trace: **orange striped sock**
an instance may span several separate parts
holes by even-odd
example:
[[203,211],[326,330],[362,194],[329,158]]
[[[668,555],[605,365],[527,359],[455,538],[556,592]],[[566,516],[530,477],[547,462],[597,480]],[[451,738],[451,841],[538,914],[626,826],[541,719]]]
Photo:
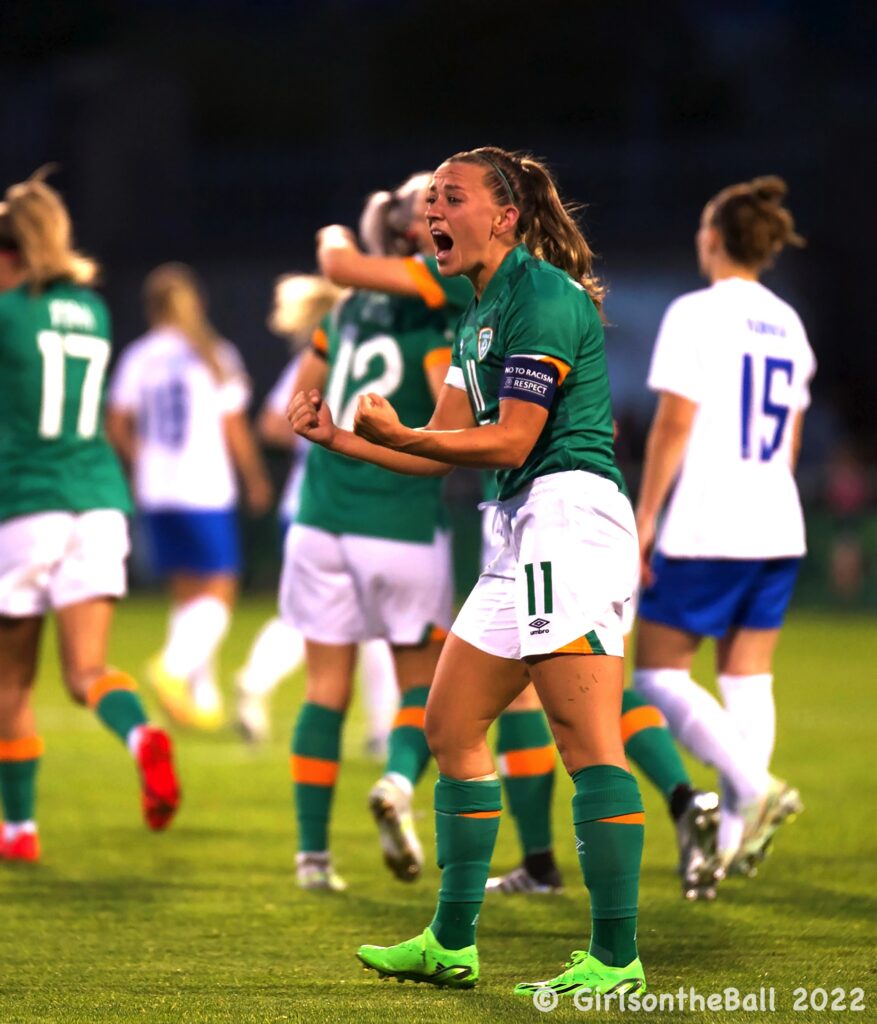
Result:
[[86,702],[108,728],[126,742],[132,729],[147,723],[148,719],[138,694],[136,681],[125,672],[111,669],[91,683],[86,694]]
[[552,846],[551,807],[554,784],[555,747],[542,710],[523,711],[504,712],[498,720],[497,750],[499,771],[503,781],[508,807],[514,819],[524,855],[549,850]]
[[328,849],[328,828],[332,801],[339,770],[341,735],[344,717],[342,712],[306,701],[301,707],[293,734],[290,762],[293,798],[298,825],[299,851],[304,852],[320,852]]
[[0,799],[2,803],[4,820],[8,823],[17,823],[34,820],[35,815],[36,789],[36,774],[44,749],[44,744],[41,737],[34,735],[12,740],[0,740]]

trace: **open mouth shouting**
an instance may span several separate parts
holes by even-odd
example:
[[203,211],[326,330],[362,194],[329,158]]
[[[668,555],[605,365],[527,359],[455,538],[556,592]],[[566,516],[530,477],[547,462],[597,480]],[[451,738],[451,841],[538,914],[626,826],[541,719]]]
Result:
[[436,255],[436,259],[439,265],[447,261],[449,253],[453,247],[454,242],[451,236],[437,227],[432,227],[430,231],[435,249]]

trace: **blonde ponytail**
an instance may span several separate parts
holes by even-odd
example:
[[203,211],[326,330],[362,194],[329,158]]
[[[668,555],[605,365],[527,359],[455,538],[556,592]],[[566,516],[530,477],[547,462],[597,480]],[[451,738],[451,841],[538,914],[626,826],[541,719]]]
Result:
[[166,263],[156,268],[147,275],[143,289],[144,305],[147,319],[152,327],[167,326],[176,328],[186,339],[193,349],[209,368],[215,379],[220,382],[226,379],[228,374],[220,359],[218,349],[219,336],[207,317],[205,296],[199,280],[191,268],[181,263]]

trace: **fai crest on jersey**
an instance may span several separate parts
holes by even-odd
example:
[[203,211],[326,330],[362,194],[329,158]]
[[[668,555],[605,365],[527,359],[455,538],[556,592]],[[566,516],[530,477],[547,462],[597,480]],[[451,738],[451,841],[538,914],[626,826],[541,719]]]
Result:
[[493,337],[493,329],[489,327],[479,329],[478,336],[477,354],[479,360],[482,360],[489,350]]

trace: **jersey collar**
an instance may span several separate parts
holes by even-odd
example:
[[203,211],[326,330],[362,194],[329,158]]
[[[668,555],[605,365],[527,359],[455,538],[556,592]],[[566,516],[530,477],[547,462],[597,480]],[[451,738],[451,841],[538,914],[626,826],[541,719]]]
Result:
[[500,291],[509,275],[526,260],[532,256],[524,243],[520,243],[506,255],[485,288],[478,305],[482,306],[493,299]]

